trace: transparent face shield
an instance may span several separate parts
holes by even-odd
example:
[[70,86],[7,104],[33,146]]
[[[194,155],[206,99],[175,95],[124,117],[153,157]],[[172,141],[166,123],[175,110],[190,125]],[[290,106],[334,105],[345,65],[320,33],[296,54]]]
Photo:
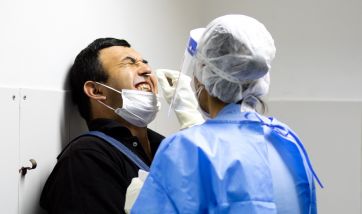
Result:
[[[192,67],[192,60],[196,53],[197,47],[198,42],[205,30],[205,28],[198,28],[193,30],[192,31],[191,29],[189,38],[186,49],[185,49],[183,62],[181,68],[181,70],[178,79],[180,79],[180,77],[181,73],[185,75],[191,76],[193,74],[191,73]],[[179,81],[177,81],[176,84],[175,88],[176,88],[172,99],[170,105],[168,113],[168,116],[173,108],[176,97],[177,92],[178,94],[179,88]]]

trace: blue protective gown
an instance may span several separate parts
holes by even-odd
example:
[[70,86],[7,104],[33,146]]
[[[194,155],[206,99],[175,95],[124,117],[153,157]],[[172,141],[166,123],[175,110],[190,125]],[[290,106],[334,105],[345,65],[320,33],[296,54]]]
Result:
[[[316,213],[316,206],[315,189],[313,180],[315,176],[304,148],[294,133],[285,125],[272,118],[267,118],[254,112],[240,112],[240,105],[234,104],[229,104],[219,112],[216,118],[208,120],[203,124],[179,132],[165,139],[158,150],[152,164],[150,173],[144,184],[139,196],[134,205],[131,213],[245,213],[249,214],[258,213],[288,213],[293,209],[293,213],[312,214]],[[284,184],[283,178],[289,176],[292,180],[290,187],[279,190]],[[288,194],[296,194],[297,203],[288,202]],[[271,145],[274,150],[274,157],[268,150]],[[279,165],[284,165],[286,170],[277,170]],[[274,160],[276,153],[280,161]]]

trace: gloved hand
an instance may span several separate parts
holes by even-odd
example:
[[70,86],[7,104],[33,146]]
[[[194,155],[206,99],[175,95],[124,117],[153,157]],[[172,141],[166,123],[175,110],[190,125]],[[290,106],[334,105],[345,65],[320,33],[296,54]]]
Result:
[[[177,117],[181,127],[180,129],[188,128],[194,125],[203,123],[204,120],[201,114],[197,109],[198,107],[198,103],[190,86],[191,78],[181,73],[181,76],[179,71],[166,69],[156,69],[156,75],[158,79],[159,84],[161,87],[166,101],[170,104],[173,98],[176,89],[176,85],[178,84],[178,89],[173,106],[173,108]],[[172,85],[171,86],[167,78],[171,80]],[[177,84],[177,82],[180,75],[180,80]]]
[[124,208],[126,213],[130,213],[130,211],[137,198],[148,175],[148,172],[145,171],[141,169],[138,172],[138,177],[133,178],[130,184],[127,189],[126,194],[125,206]]

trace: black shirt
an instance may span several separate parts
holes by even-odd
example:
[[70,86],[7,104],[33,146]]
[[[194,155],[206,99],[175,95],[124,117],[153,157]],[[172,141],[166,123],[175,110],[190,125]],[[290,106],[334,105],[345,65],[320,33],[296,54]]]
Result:
[[[82,137],[67,146],[58,157],[58,161],[46,183],[41,194],[40,205],[51,214],[80,214],[124,213],[125,194],[128,186],[133,178],[138,176],[138,167],[130,160],[113,146],[110,144],[94,137]],[[96,119],[90,123],[89,128],[92,131],[100,131],[116,139],[121,142],[138,156],[148,165],[151,163],[137,138],[133,136],[129,130],[115,121],[106,119]],[[148,128],[148,138],[150,142],[152,156],[154,156],[157,149],[164,137],[153,131]]]

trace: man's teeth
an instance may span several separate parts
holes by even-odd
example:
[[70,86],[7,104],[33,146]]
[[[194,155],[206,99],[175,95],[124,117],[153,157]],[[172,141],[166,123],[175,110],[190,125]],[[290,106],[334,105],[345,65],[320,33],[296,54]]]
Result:
[[150,85],[148,84],[144,84],[146,83],[142,84],[139,84],[137,87],[138,90],[145,91],[151,91]]

